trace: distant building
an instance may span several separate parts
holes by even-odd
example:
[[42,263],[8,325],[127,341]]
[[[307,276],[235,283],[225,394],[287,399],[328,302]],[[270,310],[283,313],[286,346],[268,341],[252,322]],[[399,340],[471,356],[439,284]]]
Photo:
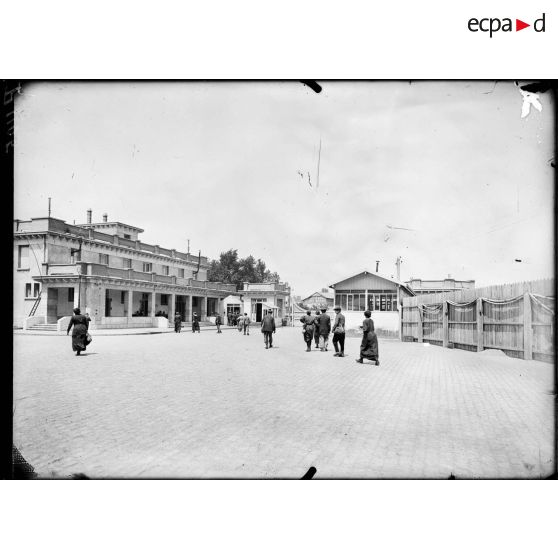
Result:
[[347,327],[356,327],[361,324],[364,318],[363,314],[365,310],[371,310],[376,329],[381,329],[399,335],[400,325],[400,310],[402,297],[414,296],[413,290],[403,283],[366,270],[330,285],[334,290],[335,304],[341,306],[342,311],[346,318]]
[[458,291],[466,289],[475,289],[475,280],[456,280],[448,276],[448,278],[440,280],[424,280],[411,278],[406,284],[416,295]]
[[243,307],[242,312],[246,312],[250,317],[252,321],[260,322],[264,311],[268,310],[272,310],[274,316],[280,319],[285,318],[290,312],[290,288],[288,283],[279,282],[263,283],[252,283],[244,282],[242,290],[237,291],[236,296],[242,299]]
[[309,307],[321,308],[325,306],[329,309],[333,308],[334,304],[334,296],[330,293],[328,289],[322,289],[321,292],[316,292],[309,296],[301,300],[302,304]]
[[93,223],[88,210],[87,223],[79,225],[71,225],[62,220],[51,217],[33,218],[27,221],[14,220],[14,280],[13,303],[15,328],[43,324],[56,324],[58,320],[71,316],[73,308],[78,306],[92,318],[91,328],[150,327],[164,323],[157,318],[170,318],[178,311],[184,321],[190,321],[194,311],[204,320],[224,311],[223,300],[230,294],[236,294],[236,285],[207,282],[208,259],[146,243],[137,238],[143,229],[118,222],[109,222],[105,213],[102,223]]

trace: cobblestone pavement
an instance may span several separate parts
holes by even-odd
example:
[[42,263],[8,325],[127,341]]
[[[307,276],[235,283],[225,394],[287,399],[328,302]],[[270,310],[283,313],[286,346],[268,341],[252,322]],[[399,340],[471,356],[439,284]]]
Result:
[[14,335],[14,443],[41,476],[85,474],[91,477],[134,478],[300,478],[311,465],[317,468],[316,478],[447,478],[451,473],[458,478],[541,478],[554,472],[554,370],[551,364],[511,359],[496,351],[476,353],[380,339],[380,367],[357,364],[359,339],[347,339],[347,359],[333,358],[333,351],[306,353],[300,328],[278,328],[273,349],[265,350],[262,335],[255,327],[249,337],[235,331],[131,336],[96,336],[85,356],[76,357],[71,350],[71,337]]

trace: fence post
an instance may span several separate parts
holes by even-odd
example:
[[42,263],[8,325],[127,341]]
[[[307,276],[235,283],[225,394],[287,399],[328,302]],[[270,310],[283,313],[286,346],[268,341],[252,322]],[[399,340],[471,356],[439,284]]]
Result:
[[418,327],[417,336],[418,343],[423,343],[423,316],[422,311],[420,305],[417,305],[418,315],[418,319],[419,319],[418,323]]
[[442,302],[443,321],[443,347],[448,348],[449,335],[448,312],[448,302],[446,301]]
[[484,350],[483,336],[484,326],[484,318],[482,310],[483,309],[482,300],[481,298],[477,298],[476,305],[477,334],[477,351],[479,352]]
[[529,293],[525,293],[523,297],[523,329],[524,359],[528,360],[532,360],[532,322],[531,301]]

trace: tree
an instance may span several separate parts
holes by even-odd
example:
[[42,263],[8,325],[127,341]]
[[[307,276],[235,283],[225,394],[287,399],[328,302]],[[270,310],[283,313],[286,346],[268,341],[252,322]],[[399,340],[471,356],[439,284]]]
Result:
[[211,260],[208,272],[208,280],[215,282],[234,283],[240,290],[245,282],[279,282],[280,278],[278,274],[267,269],[265,262],[258,258],[257,260],[251,255],[242,259],[238,259],[238,250],[234,249],[229,250],[221,253],[218,260]]

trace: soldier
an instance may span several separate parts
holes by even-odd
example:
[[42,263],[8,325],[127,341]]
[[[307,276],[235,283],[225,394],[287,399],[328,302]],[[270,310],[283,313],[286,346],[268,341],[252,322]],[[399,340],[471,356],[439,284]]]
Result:
[[318,349],[319,347],[319,325],[318,320],[320,315],[320,311],[318,309],[315,314],[316,314],[314,320],[314,331],[313,335],[314,335],[315,348]]
[[319,335],[319,344],[321,352],[327,351],[329,334],[331,330],[331,321],[329,316],[326,312],[327,308],[323,307],[321,311],[322,312],[318,319]]
[[181,332],[182,318],[180,313],[178,312],[176,312],[174,318],[174,328],[175,332],[179,333]]
[[215,320],[215,324],[217,328],[217,333],[222,333],[221,329],[222,319],[220,315],[218,313]]
[[244,335],[249,335],[249,328],[251,321],[247,313],[244,313],[243,324]]
[[332,356],[344,357],[345,329],[345,318],[341,311],[341,307],[337,305],[334,308],[336,315],[333,327],[333,342],[336,353]]
[[200,326],[199,321],[200,321],[199,317],[196,312],[193,313],[192,324],[192,331],[194,334],[197,330],[198,333],[202,333],[200,331]]
[[269,310],[267,314],[263,317],[262,322],[261,330],[264,335],[266,349],[274,347],[272,346],[273,341],[272,334],[276,332],[275,320],[272,314],[272,310]]
[[299,319],[303,324],[303,338],[306,343],[307,347],[306,351],[309,352],[311,351],[311,346],[313,338],[315,326],[314,325],[314,319],[311,314],[311,310],[307,310],[306,315]]

